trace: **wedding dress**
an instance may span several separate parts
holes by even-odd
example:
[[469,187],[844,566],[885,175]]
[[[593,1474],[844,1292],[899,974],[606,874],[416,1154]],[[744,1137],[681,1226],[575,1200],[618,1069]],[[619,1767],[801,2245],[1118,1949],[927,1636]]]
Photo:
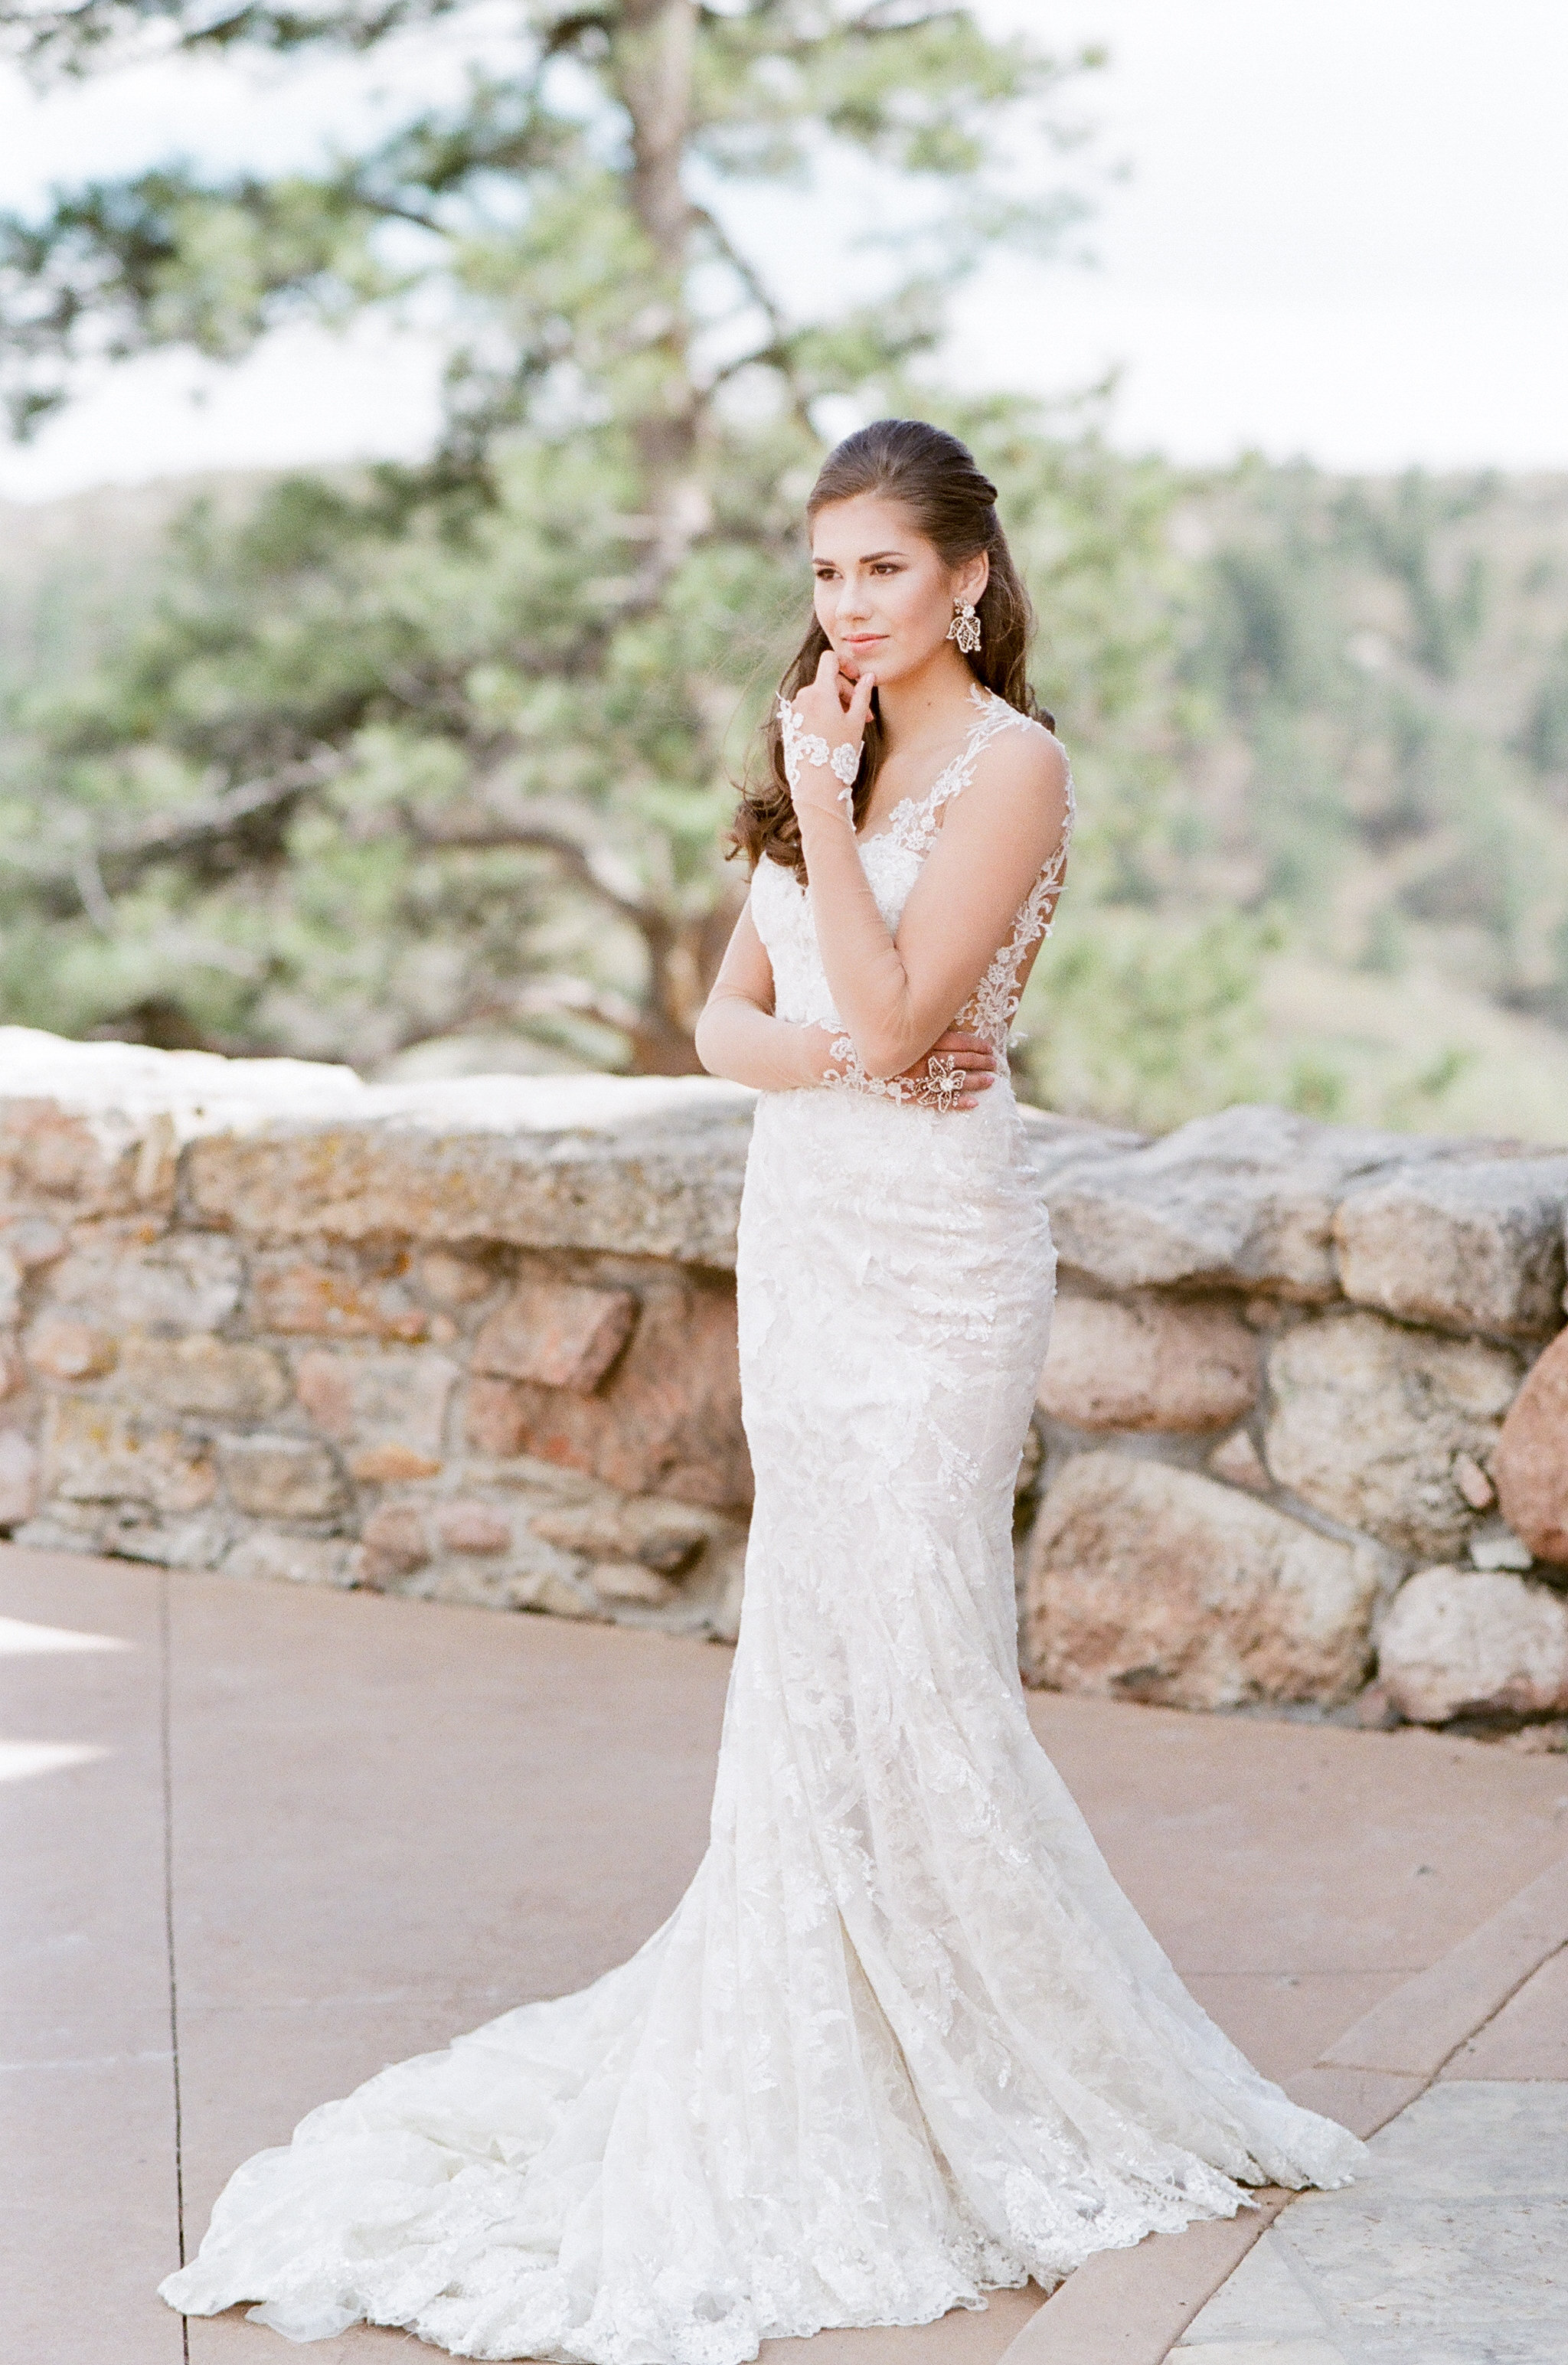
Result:
[[[1247,2184],[1336,2185],[1350,2180],[1361,2146],[1265,2081],[1200,2011],[1118,1888],[1026,1720],[1017,1667],[1011,1530],[1014,1485],[1050,1320],[1054,1251],[1006,1081],[961,1115],[844,1087],[761,1094],[745,1187],[738,1260],[741,1367],[757,1494],[706,1858],[671,1919],[626,1963],[578,1995],[520,2007],[442,2051],[388,2068],[236,2171],[196,2260],[162,2286],[172,2305],[199,2315],[251,2300],[256,2318],[299,2341],[328,2337],[361,2319],[406,2328],[458,2356],[636,2365],[741,2365],[767,2337],[931,2320],[999,2285],[1052,2284],[1095,2252],[1238,2208]],[[877,903],[891,929],[953,799],[998,731],[1039,727],[983,694],[960,757],[861,848]],[[765,859],[751,891],[783,1019],[834,1023],[806,888]],[[1066,861],[1063,839],[962,1020],[1002,1048],[1025,956],[1046,928]]]

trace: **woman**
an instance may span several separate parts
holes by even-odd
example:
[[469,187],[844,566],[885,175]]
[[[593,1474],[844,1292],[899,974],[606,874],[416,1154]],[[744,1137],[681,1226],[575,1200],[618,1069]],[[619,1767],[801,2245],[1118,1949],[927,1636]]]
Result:
[[1032,2276],[1047,2288],[1094,2252],[1237,2209],[1249,2184],[1344,2183],[1361,2147],[1261,2079],[1197,2008],[1122,1894],[1027,1723],[1017,1671],[1011,1553],[1012,1491],[1049,1325],[1054,1257],[1005,1073],[1006,1031],[1064,877],[1072,795],[1063,751],[1034,711],[1024,671],[1030,613],[984,478],[956,439],[918,422],[881,421],[837,447],[811,497],[816,619],[784,684],[765,781],[742,801],[735,835],[755,863],[751,893],[698,1033],[705,1065],[759,1090],[737,1259],[742,1376],[757,1495],[707,1856],[676,1913],[632,1960],[576,1997],[521,2008],[438,2054],[387,2070],[236,2172],[196,2261],[162,2289],[192,2314],[259,2299],[259,2320],[305,2340],[366,2320],[404,2326],[460,2356],[632,2365],[741,2365],[767,2337],[928,2320]]

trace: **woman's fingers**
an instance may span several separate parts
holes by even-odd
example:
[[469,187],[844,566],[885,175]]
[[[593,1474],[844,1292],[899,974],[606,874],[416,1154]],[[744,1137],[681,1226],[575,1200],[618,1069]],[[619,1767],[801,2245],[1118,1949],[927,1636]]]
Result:
[[949,1030],[933,1047],[928,1058],[939,1057],[969,1069],[994,1070],[998,1063],[994,1048],[982,1038],[957,1030]]
[[876,686],[874,673],[868,671],[859,674],[849,701],[846,719],[849,739],[854,743],[863,738],[868,719],[871,699]]

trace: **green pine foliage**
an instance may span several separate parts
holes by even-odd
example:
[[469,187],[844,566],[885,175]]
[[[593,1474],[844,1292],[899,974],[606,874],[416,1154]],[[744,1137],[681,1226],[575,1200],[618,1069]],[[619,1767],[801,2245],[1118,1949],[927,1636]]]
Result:
[[[412,297],[450,331],[447,427],[429,464],[269,484],[242,516],[209,499],[182,517],[125,630],[78,667],[48,667],[13,695],[0,875],[0,941],[8,1014],[72,1028],[377,1063],[435,1037],[526,1037],[544,1055],[655,1070],[690,1068],[693,1022],[745,889],[717,851],[739,772],[809,597],[799,513],[834,400],[868,414],[916,403],[908,373],[941,334],[946,294],[998,238],[1048,239],[1081,209],[1060,162],[1067,86],[1086,62],[988,38],[964,7],[835,0],[604,0],[586,9],[534,2],[456,106],[413,115],[370,151],[275,181],[170,167],[66,193],[45,219],[0,224],[0,377],[22,432],[65,401],[84,361],[175,345],[230,359],[289,319],[336,319]],[[432,8],[204,11],[196,0],[93,0],[61,11],[27,1],[0,13],[38,58],[84,72],[156,28],[178,49],[381,50]],[[1128,628],[1100,631],[1103,528],[1082,512],[1100,463],[1059,463],[1015,407],[980,406],[974,429],[1015,487],[1084,696],[1114,708],[1133,655]],[[899,233],[831,282],[821,312],[800,318],[767,285],[729,227],[728,191],[790,190],[853,170]]]

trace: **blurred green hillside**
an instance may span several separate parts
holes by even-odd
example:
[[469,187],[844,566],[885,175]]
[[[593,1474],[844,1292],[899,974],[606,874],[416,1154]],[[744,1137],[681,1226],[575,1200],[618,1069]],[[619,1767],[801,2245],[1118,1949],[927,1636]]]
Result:
[[[1028,1089],[1051,1104],[1159,1127],[1240,1097],[1271,1097],[1324,1117],[1568,1141],[1568,478],[1347,478],[1256,462],[1203,476],[1117,458],[1089,435],[1052,443],[1001,413],[961,420],[1000,476],[1043,615],[1037,681],[1074,753],[1084,819],[1073,888],[1022,1014]],[[249,531],[251,564],[297,598],[301,552],[276,553],[280,519],[308,542],[297,483],[233,476],[0,509],[0,683],[7,853],[0,878],[0,1016],[76,1033],[345,1058],[380,1073],[633,1061],[635,1045],[616,1014],[636,1004],[643,949],[542,857],[518,858],[445,914],[444,940],[500,932],[521,947],[507,991],[455,992],[415,878],[379,891],[380,968],[345,992],[341,954],[276,900],[278,876],[342,859],[303,816],[254,863],[230,846],[175,894],[94,878],[96,839],[123,831],[122,783],[101,772],[84,789],[82,714],[113,690],[122,740],[153,630],[167,669],[170,609],[191,620]],[[714,733],[732,773],[796,620],[772,578],[734,588],[745,613],[741,661],[716,668]],[[198,660],[181,644],[183,701],[232,697],[214,645]],[[700,847],[692,857],[721,919],[733,903]],[[531,1002],[530,980],[546,970],[583,988]],[[265,951],[269,928],[290,938],[286,980]],[[722,807],[722,778],[703,806],[710,835]]]
[[1184,882],[1167,872],[1159,885],[1206,910],[1234,905],[1271,914],[1279,938],[1262,963],[1260,1059],[1270,1094],[1327,1115],[1568,1140],[1568,479],[1489,476],[1349,480],[1254,464],[1189,488],[1171,516],[1171,532],[1191,568],[1179,666],[1193,698],[1172,822]]

